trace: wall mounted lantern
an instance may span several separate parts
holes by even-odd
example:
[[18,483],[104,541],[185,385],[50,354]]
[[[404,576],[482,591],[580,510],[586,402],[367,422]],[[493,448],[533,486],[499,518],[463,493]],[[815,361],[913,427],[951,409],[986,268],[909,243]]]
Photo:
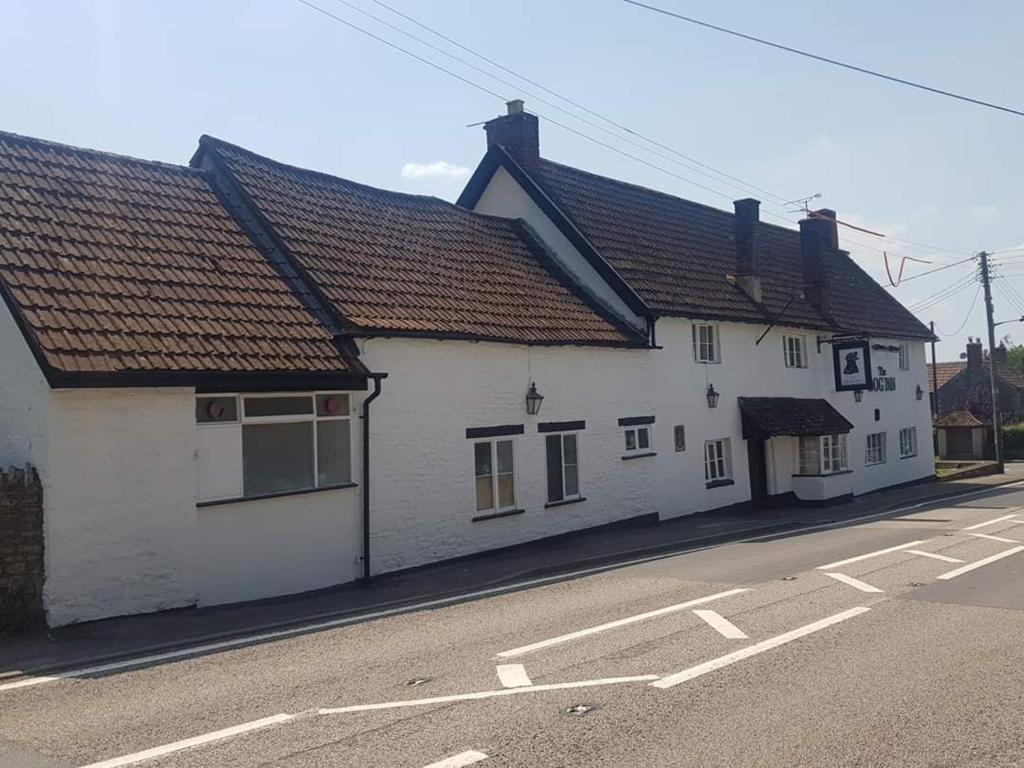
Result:
[[855,402],[859,403],[863,401],[863,390],[859,389],[854,391],[854,396]]
[[916,399],[919,401],[923,399],[923,391],[922,387],[918,384],[916,388]]
[[706,394],[709,408],[716,408],[719,400],[720,394],[714,389],[713,384],[709,384]]
[[537,391],[535,383],[531,382],[530,387],[526,395],[526,407],[528,415],[537,415],[541,407],[543,396]]

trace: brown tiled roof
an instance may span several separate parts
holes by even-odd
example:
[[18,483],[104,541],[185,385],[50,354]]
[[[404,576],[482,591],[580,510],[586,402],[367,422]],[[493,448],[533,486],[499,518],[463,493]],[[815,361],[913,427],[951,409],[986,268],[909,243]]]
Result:
[[205,135],[194,163],[202,163],[207,152],[237,181],[246,197],[269,224],[292,259],[318,288],[348,331],[365,334],[388,333],[485,339],[542,344],[584,343],[589,344],[640,345],[644,340],[611,319],[592,299],[570,285],[522,222],[476,214],[435,198],[384,191],[325,174],[285,165]]
[[967,410],[958,410],[951,413],[935,422],[934,426],[939,427],[971,427],[984,426],[984,423]]
[[741,289],[729,283],[726,276],[735,273],[734,214],[656,191],[542,159],[531,177],[604,257],[656,313],[760,323],[777,314],[791,301],[780,324],[897,337],[930,338],[930,331],[844,254],[830,260],[830,318],[823,317],[803,298],[799,232],[765,223],[760,224],[759,270],[762,280],[764,308],[756,306]]
[[48,374],[135,374],[163,372],[180,376],[202,372],[220,374],[332,374],[365,370],[336,348],[330,332],[318,322],[219,202],[204,171],[135,159],[0,132],[0,285]]
[[768,397],[748,398],[738,398],[743,421],[745,438],[749,430],[762,438],[778,436],[816,436],[847,433],[853,428],[852,424],[824,399],[810,398]]
[[[954,361],[952,362],[939,362],[934,365],[938,385],[940,389],[948,382],[966,369],[967,361]],[[997,369],[997,373],[1000,379],[1009,386],[1024,390],[1024,373],[1001,364]],[[928,363],[928,377],[929,393],[934,391],[932,372],[933,364]],[[985,359],[982,363],[982,370],[985,376],[989,376],[989,361]]]

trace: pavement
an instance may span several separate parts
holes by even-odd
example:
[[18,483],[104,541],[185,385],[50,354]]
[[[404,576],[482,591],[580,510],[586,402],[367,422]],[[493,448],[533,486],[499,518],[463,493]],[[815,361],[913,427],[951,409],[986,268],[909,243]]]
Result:
[[1024,481],[1024,462],[1009,462],[1005,473],[956,481],[920,483],[871,493],[836,506],[714,510],[659,523],[647,521],[604,527],[378,577],[369,585],[356,584],[283,598],[209,608],[176,610],[83,623],[53,630],[41,629],[12,638],[0,638],[0,681],[22,675],[102,663],[109,660],[287,629],[303,630],[309,624],[315,632],[322,623],[337,619],[346,623],[437,602],[444,604],[533,585],[534,580],[568,578],[582,570],[614,567],[634,559],[690,550],[754,536],[800,530],[813,526],[854,524],[863,518],[905,507]]
[[897,510],[879,502],[833,527],[804,526],[634,562],[419,610],[273,637],[111,662],[105,667],[0,679],[0,764],[6,768],[111,768],[143,764],[169,768],[224,766],[443,768],[517,766],[660,766],[749,768],[815,766],[1007,768],[1024,764],[1024,642],[1024,487],[987,485],[955,498],[910,501]]

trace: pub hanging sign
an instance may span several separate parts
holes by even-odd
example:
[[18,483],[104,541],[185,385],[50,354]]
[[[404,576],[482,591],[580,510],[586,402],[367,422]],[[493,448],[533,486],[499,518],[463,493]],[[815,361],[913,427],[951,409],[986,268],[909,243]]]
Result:
[[870,349],[868,340],[851,340],[833,343],[833,359],[836,391],[850,391],[870,389],[876,388],[877,379],[873,380],[871,376]]

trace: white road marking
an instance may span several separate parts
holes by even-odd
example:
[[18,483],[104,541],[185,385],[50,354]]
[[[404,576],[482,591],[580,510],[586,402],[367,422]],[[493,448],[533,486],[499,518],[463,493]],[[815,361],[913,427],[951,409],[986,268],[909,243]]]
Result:
[[841,573],[833,572],[828,572],[823,575],[825,575],[847,585],[866,593],[882,593],[883,590],[853,577]]
[[320,715],[336,715],[359,712],[431,705],[485,699],[519,694],[592,687],[639,682],[646,682],[659,679],[657,675],[641,675],[625,677],[600,679],[553,684],[535,685],[527,687],[511,688],[419,699],[405,700],[332,708],[321,708],[316,712]]
[[1014,518],[1016,513],[1001,517],[972,525],[961,529],[963,531],[970,531],[974,530],[1008,520]]
[[424,767],[425,768],[462,768],[479,762],[488,758],[487,754],[474,750],[469,750],[447,758]]
[[526,654],[534,651],[613,629],[680,611],[726,597],[750,591],[748,588],[736,588],[730,590],[662,608],[569,633],[498,653],[497,658],[510,658]]
[[860,561],[893,552],[915,547],[925,543],[926,540],[918,540],[904,544],[852,557],[817,567],[818,570],[830,570],[837,567]]
[[[457,604],[479,598],[510,593],[536,586],[559,582],[713,549],[721,546],[771,540],[778,537],[778,531],[729,541],[691,547],[682,546],[676,550],[512,583],[406,605],[319,622],[237,637],[222,641],[183,647],[172,651],[129,658],[94,666],[23,678],[12,683],[0,684],[0,692],[73,678],[93,675],[246,646],[433,608]],[[1024,485],[1024,480],[922,501],[902,507],[788,530],[787,536],[833,529],[890,516],[984,494],[989,494]]]
[[980,533],[970,533],[967,535],[974,537],[1005,543],[1011,543],[1016,544],[1020,543],[1019,541],[998,536]]
[[713,610],[694,610],[693,613],[703,620],[722,635],[727,638],[732,639],[748,639],[748,635],[741,630],[731,622]]
[[285,723],[295,719],[297,715],[285,714],[279,714],[273,716],[227,728],[143,751],[83,766],[83,768],[115,768],[153,759],[177,752],[253,731]]
[[523,665],[519,664],[497,665],[497,674],[500,682],[505,688],[530,687],[532,683]]
[[853,608],[827,618],[758,643],[671,675],[666,676],[651,683],[654,687],[666,689],[788,643],[864,613],[871,609],[862,606]]
[[963,563],[964,561],[960,559],[936,553],[919,550],[913,549],[915,550],[907,550],[908,553],[928,558],[930,558],[950,563]]
[[992,563],[1004,558],[1018,553],[1024,551],[1024,546],[1018,546],[961,567],[940,575],[936,578],[943,580],[948,580]]

